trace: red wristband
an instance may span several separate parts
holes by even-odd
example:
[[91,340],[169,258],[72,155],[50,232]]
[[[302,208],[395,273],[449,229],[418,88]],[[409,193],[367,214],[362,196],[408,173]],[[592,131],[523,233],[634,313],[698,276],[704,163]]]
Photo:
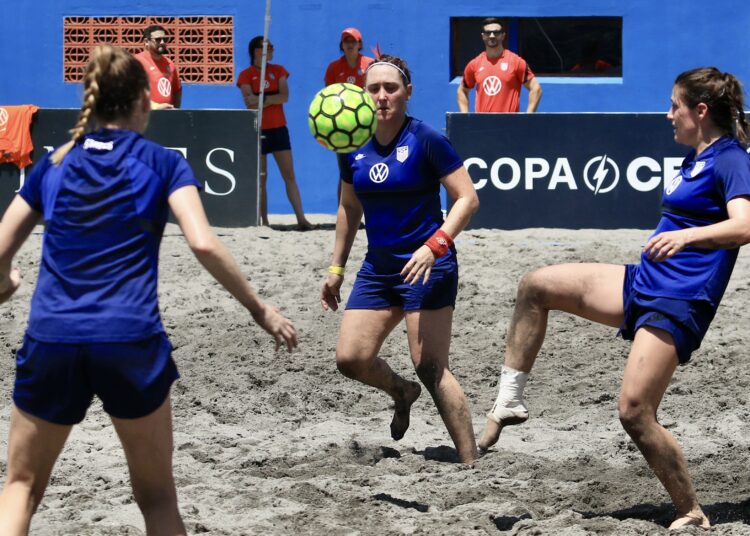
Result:
[[436,258],[441,257],[447,253],[453,244],[453,239],[446,233],[439,228],[424,244],[432,251]]

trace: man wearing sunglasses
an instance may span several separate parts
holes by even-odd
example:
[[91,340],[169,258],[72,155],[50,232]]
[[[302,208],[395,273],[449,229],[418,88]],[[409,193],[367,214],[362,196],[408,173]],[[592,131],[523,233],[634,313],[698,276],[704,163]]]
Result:
[[145,69],[149,79],[152,109],[166,109],[179,108],[181,104],[181,85],[177,69],[172,61],[165,56],[168,51],[167,47],[169,40],[163,27],[156,25],[151,25],[143,30],[144,46],[145,50],[135,55]]
[[460,112],[468,112],[469,91],[476,86],[475,112],[520,112],[520,92],[523,85],[529,92],[527,112],[536,112],[542,93],[541,86],[525,60],[511,51],[504,48],[505,29],[498,18],[484,18],[481,35],[486,50],[469,62],[465,69],[463,77],[457,92],[458,107]]

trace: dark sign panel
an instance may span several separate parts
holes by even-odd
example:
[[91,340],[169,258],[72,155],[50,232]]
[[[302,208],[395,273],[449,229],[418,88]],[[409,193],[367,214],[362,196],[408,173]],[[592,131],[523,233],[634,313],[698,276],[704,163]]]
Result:
[[[257,114],[252,111],[226,110],[168,110],[151,113],[150,125],[144,136],[164,146],[180,152],[189,162],[197,178],[203,183],[202,200],[211,224],[224,227],[240,227],[258,225],[257,136]],[[47,109],[38,111],[31,130],[34,147],[32,158],[35,163],[53,149],[69,140],[69,130],[77,120],[79,110],[59,109]],[[32,167],[20,171],[15,165],[1,164],[0,169],[0,210],[4,211]]]
[[675,144],[671,124],[661,114],[469,114],[449,113],[447,117],[447,133],[469,172],[480,199],[480,210],[472,219],[469,227],[511,229],[534,227],[583,228],[654,228],[659,218],[663,185],[677,174],[680,164],[691,148]]

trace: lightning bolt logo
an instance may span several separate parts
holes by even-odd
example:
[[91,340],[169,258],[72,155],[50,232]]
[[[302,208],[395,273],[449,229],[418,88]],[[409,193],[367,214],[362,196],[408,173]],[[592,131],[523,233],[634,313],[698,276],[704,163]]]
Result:
[[595,195],[599,193],[601,186],[609,171],[606,167],[607,159],[606,154],[601,157],[600,162],[595,172],[592,180],[595,186],[594,193]]
[[[584,180],[589,189],[593,191],[594,195],[606,193],[614,189],[619,181],[619,170],[615,162],[605,154],[604,155],[592,158],[586,165],[584,169]],[[593,174],[590,174],[590,169],[595,163],[597,164]],[[611,184],[605,185],[606,183],[611,181]],[[610,170],[613,172],[610,176]]]

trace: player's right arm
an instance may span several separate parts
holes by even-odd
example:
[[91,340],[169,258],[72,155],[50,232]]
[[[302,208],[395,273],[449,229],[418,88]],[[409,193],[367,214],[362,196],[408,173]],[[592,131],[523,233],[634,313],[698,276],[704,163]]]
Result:
[[168,198],[169,205],[192,251],[199,261],[213,277],[249,311],[256,323],[273,336],[276,342],[276,350],[284,343],[290,352],[297,346],[296,331],[291,321],[285,318],[277,309],[262,301],[248,282],[234,258],[213,232],[209,224],[196,187],[191,185],[178,188]]
[[[363,208],[354,191],[353,184],[341,181],[341,199],[338,210],[335,237],[335,244],[331,262],[332,266],[344,267],[346,263],[363,215]],[[340,289],[343,282],[343,275],[329,273],[321,290],[321,306],[326,309],[338,310],[338,304],[341,300]]]
[[463,78],[459,83],[457,93],[457,102],[459,111],[464,113],[468,112],[469,100],[469,89],[464,85]]
[[11,268],[13,257],[32,231],[34,227],[39,221],[41,214],[35,211],[22,196],[16,195],[0,221],[0,303],[7,301],[20,285],[20,274],[17,268]]
[[259,101],[259,97],[253,93],[252,87],[248,84],[243,84],[239,86],[241,91],[246,108],[252,110],[257,109]]

